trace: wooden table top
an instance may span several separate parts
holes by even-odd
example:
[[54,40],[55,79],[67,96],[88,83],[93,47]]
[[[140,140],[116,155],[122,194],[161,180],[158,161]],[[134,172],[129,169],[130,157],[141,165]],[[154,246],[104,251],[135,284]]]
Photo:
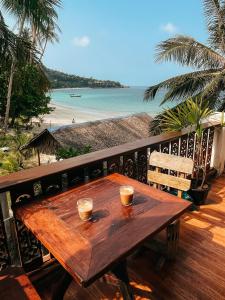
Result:
[[[17,217],[23,222],[71,275],[75,279],[85,287],[109,270],[111,266],[121,259],[125,257],[137,246],[146,239],[162,229],[171,222],[183,214],[186,209],[190,206],[190,202],[148,186],[130,178],[116,173],[91,182],[46,199],[33,201],[30,203],[17,208],[16,213]],[[76,200],[84,197],[89,197],[93,198],[93,219],[87,222],[81,221],[78,214]],[[135,189],[133,206],[123,207],[120,202],[119,187],[122,185],[132,185]]]

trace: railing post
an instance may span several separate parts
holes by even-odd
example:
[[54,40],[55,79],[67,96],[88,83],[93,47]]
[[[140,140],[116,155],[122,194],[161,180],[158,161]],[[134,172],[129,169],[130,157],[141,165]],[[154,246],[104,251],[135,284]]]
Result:
[[216,127],[214,133],[213,147],[212,152],[211,167],[213,167],[218,171],[218,175],[222,174],[224,170],[225,164],[225,127]]
[[17,266],[21,265],[20,253],[19,248],[16,230],[15,225],[15,220],[13,216],[13,213],[10,207],[10,198],[9,194],[5,193],[0,193],[0,203],[2,211],[4,225],[8,244],[8,248],[10,256],[10,259],[11,265],[17,265]]

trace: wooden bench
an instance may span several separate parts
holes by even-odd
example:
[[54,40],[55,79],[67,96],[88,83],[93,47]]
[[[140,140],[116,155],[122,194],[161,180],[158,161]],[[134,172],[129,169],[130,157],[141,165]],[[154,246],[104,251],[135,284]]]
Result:
[[[148,172],[148,183],[156,188],[162,189],[169,192],[170,188],[177,190],[177,196],[182,198],[182,193],[189,190],[191,186],[191,179],[186,178],[189,176],[190,178],[193,172],[194,164],[192,159],[184,157],[154,151],[150,156],[149,163],[150,168],[151,168]],[[176,256],[178,248],[179,237],[180,221],[176,220],[167,227],[167,259],[173,260]]]
[[40,297],[22,268],[20,267],[10,267],[0,273],[0,299],[3,300],[41,300],[41,298]]

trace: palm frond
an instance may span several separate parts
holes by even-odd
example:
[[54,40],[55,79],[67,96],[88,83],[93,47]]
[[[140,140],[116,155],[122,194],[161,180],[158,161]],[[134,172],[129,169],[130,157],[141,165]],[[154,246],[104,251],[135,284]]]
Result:
[[34,25],[40,31],[47,28],[50,24],[54,25],[58,17],[57,13],[56,8],[61,6],[61,0],[46,0],[42,1],[34,0],[0,0],[0,2],[5,9],[6,10],[13,14],[19,19],[23,16],[25,16],[26,21],[27,21]]
[[157,47],[156,62],[169,61],[174,61],[178,63],[183,66],[187,66],[194,67],[202,69],[208,69],[223,68],[225,65],[225,58],[214,50],[201,43],[197,41],[191,37],[181,35],[174,38],[171,38],[159,44]]
[[216,0],[204,0],[204,6],[205,16],[209,33],[209,43],[216,49],[218,49],[224,53],[225,51],[225,5],[224,1]]
[[201,94],[204,99],[208,99],[209,98],[214,96],[212,95],[217,95],[218,93],[218,91],[222,91],[224,88],[225,71],[221,71],[213,78],[212,79],[209,83],[205,85],[204,89]]
[[[5,23],[2,15],[0,11],[0,62],[4,61],[7,59],[5,58],[12,59],[12,56],[13,57],[18,60],[19,60],[24,53],[25,51],[29,51],[32,47],[30,42],[26,39],[23,38],[25,37],[19,37],[16,35],[11,31],[9,29]],[[34,48],[34,53],[36,53],[35,49]]]
[[209,108],[209,103],[200,97],[191,98],[187,99],[184,103],[182,103],[171,109],[167,109],[161,114],[156,117],[152,123],[150,129],[152,134],[158,134],[162,132],[180,131],[184,128],[189,127],[193,130],[200,136],[202,132],[201,126],[200,125],[203,119],[205,119],[212,115],[214,111]]
[[175,100],[179,101],[183,101],[183,99],[187,98],[194,94],[196,94],[203,90],[206,84],[208,84],[219,72],[219,70],[211,69],[210,70],[198,71],[192,72],[182,75],[177,76],[164,81],[156,85],[150,87],[145,91],[144,100],[150,100],[154,99],[157,93],[161,90],[167,91],[162,100],[161,105],[167,101]]
[[15,39],[15,35],[9,30],[4,21],[4,19],[0,11],[0,60],[5,58],[5,55],[10,55],[12,51],[15,51],[16,46]]

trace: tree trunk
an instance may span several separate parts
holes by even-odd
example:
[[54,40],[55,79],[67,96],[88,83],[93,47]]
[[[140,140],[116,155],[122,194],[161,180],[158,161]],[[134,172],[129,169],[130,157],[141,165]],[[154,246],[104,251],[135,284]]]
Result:
[[12,93],[13,79],[15,71],[16,61],[15,63],[15,59],[13,56],[13,60],[11,65],[9,81],[8,85],[7,96],[6,107],[4,123],[4,131],[6,132],[8,128],[9,114],[10,110],[11,98]]
[[40,61],[41,61],[45,52],[47,44],[47,40],[48,41],[46,37],[44,46],[42,50],[42,52],[40,57]]
[[36,32],[36,27],[33,23],[32,28],[32,48],[30,50],[30,57],[29,61],[31,65],[32,64],[33,58],[33,49],[35,48],[36,42],[37,30]]
[[[4,131],[6,132],[8,128],[9,115],[10,109],[11,99],[13,83],[14,74],[16,69],[16,58],[13,54],[12,60],[12,64],[11,65],[9,81],[8,85],[7,96],[6,107],[4,123]],[[19,38],[20,37],[22,33],[25,21],[25,13],[24,13],[21,19],[21,22],[18,34]]]
[[13,127],[14,126],[16,117],[15,114],[14,114],[11,119],[10,126],[11,127]]

